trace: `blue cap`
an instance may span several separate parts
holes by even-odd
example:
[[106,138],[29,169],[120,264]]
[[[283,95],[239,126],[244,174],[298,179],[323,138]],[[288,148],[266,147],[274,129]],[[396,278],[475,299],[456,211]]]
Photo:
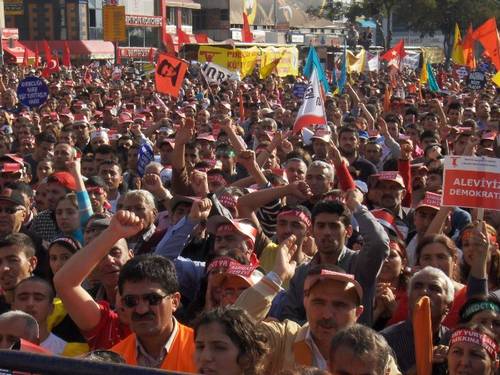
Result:
[[365,139],[369,139],[369,137],[368,132],[360,130],[359,132],[358,130],[358,134],[359,138]]
[[354,183],[355,181],[356,188],[362,192],[362,193],[367,194],[368,192],[368,187],[366,183],[360,180],[355,180]]

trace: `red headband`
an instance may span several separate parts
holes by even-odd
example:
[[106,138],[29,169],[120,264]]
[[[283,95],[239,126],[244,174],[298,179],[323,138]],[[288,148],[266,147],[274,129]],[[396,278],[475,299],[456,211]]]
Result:
[[311,220],[304,212],[297,210],[289,210],[281,212],[278,214],[278,218],[285,216],[290,216],[298,218],[300,220],[305,223],[308,228],[311,226]]
[[227,184],[227,182],[222,175],[218,174],[213,174],[215,175],[209,175],[207,176],[208,182],[217,182],[224,186],[228,185]]
[[[462,241],[470,239],[470,238],[472,235],[472,230],[473,229],[469,228],[462,234]],[[494,244],[497,242],[497,238],[495,235],[488,232],[488,240],[490,244]]]
[[495,341],[487,335],[479,332],[468,329],[459,329],[452,334],[450,341],[450,347],[454,344],[463,342],[468,343],[472,343],[480,346],[484,348],[493,360],[496,360],[498,349],[498,347]]

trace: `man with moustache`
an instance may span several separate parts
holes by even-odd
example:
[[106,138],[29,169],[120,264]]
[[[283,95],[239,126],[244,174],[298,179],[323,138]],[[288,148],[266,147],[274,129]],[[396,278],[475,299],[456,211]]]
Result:
[[[329,265],[316,264],[308,269],[305,277],[303,289],[303,303],[308,320],[302,325],[289,320],[260,323],[269,340],[269,346],[273,349],[267,360],[266,373],[274,374],[284,369],[290,369],[299,365],[306,366],[313,366],[325,370],[329,360],[331,340],[338,330],[354,325],[362,313],[364,308],[361,302],[364,298],[362,288],[352,275],[344,273],[340,267]],[[297,248],[295,244],[296,238],[293,234],[280,245],[273,270],[252,287],[244,291],[237,300],[235,305],[249,312],[252,317],[258,320],[265,318],[274,297],[279,291],[281,285],[295,272],[294,254]]]
[[[321,201],[316,204],[312,212],[312,232],[318,251],[310,262],[299,267],[290,281],[290,286],[284,298],[281,319],[290,319],[302,324],[306,319],[306,313],[303,302],[304,296],[304,283],[309,270],[316,265],[337,265],[346,272],[353,274],[364,290],[362,303],[365,307],[360,320],[369,325],[372,319],[373,296],[375,291],[375,280],[383,263],[389,254],[389,239],[383,227],[361,202],[363,201],[363,194],[358,190],[352,190],[347,193],[345,204],[334,201]],[[363,248],[358,252],[348,249],[345,245],[353,230],[351,224],[351,211],[353,217],[359,225],[359,231],[364,240]]]

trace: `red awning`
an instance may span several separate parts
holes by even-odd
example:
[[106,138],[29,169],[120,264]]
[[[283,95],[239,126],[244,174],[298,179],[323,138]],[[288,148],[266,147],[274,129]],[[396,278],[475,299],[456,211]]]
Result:
[[[5,54],[7,55],[5,61],[20,64],[23,62],[25,49],[26,47],[16,40],[2,40],[2,47]],[[35,55],[33,51],[28,48],[28,59],[34,59]]]
[[[61,58],[63,54],[64,43],[67,42],[70,52],[72,58],[83,58],[95,60],[110,59],[114,59],[114,46],[112,42],[110,42],[99,40],[73,40],[63,41],[60,40],[56,41],[48,41],[49,46],[53,51],[57,51],[57,53]],[[42,41],[22,41],[21,43],[29,47],[30,49],[35,50],[37,44],[41,56],[45,54],[42,45]]]

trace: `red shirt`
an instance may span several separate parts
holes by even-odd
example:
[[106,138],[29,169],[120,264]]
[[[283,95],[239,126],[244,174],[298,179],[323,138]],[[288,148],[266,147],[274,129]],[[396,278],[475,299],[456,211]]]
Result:
[[125,338],[130,335],[131,331],[128,325],[121,322],[117,313],[111,309],[109,303],[105,301],[98,301],[98,303],[101,313],[100,321],[94,329],[82,333],[86,339],[91,350],[101,349],[105,350],[109,349]]

